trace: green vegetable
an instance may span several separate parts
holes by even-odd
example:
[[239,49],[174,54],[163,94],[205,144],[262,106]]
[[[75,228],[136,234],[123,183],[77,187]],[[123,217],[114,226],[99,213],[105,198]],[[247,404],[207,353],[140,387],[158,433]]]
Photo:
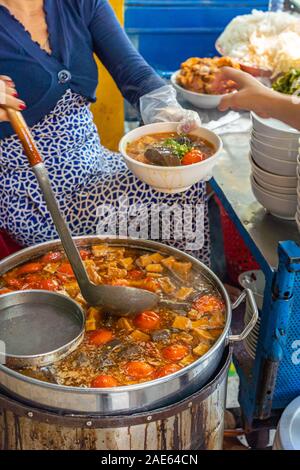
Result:
[[300,69],[291,69],[291,70],[283,75],[282,75],[273,83],[272,88],[276,91],[286,94],[291,95],[295,94],[296,95],[300,95]]
[[185,144],[181,144],[174,139],[170,138],[168,139],[167,139],[163,142],[163,146],[170,148],[173,154],[177,156],[181,159],[183,158],[186,153],[187,153],[193,148],[192,145]]

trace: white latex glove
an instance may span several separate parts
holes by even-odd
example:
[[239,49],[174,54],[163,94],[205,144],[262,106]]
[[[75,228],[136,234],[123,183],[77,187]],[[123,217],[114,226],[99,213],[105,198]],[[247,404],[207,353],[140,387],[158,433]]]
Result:
[[176,93],[175,89],[170,85],[165,85],[145,95],[140,98],[140,109],[143,122],[146,124],[162,122],[178,122],[178,133],[185,133],[185,135],[201,125],[201,120],[197,112],[185,109],[177,102]]

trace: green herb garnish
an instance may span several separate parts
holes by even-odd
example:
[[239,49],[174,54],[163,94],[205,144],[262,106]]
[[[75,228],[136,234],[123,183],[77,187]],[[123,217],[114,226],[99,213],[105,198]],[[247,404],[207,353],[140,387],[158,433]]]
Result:
[[192,145],[189,145],[185,143],[181,144],[174,139],[172,138],[168,138],[163,142],[163,146],[167,147],[171,149],[172,153],[181,159],[193,148]]
[[273,83],[272,88],[276,91],[286,94],[291,95],[296,94],[294,95],[300,94],[300,69],[291,69],[291,70],[283,75],[282,75]]

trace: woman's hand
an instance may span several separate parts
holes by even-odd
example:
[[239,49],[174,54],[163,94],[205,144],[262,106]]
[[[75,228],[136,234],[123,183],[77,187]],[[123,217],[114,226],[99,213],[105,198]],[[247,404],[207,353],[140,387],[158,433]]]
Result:
[[270,97],[273,101],[275,92],[262,84],[255,78],[247,73],[228,67],[223,67],[220,71],[216,78],[215,87],[217,88],[219,83],[229,80],[234,81],[238,90],[236,93],[225,95],[222,99],[219,108],[221,111],[225,111],[229,109],[254,111],[260,116],[264,118],[270,117],[269,103]]
[[18,94],[15,88],[15,84],[10,77],[0,75],[0,122],[7,121],[9,120],[7,113],[5,109],[6,106],[18,111],[26,110],[26,104],[22,100],[18,99]]
[[201,120],[197,112],[183,108],[177,101],[176,90],[170,85],[165,85],[145,95],[140,98],[140,108],[142,117],[144,124],[163,122],[178,122],[178,132],[187,134],[201,125]]
[[180,134],[188,134],[194,130],[198,127],[201,127],[201,120],[197,112],[195,111],[184,109],[182,113],[182,116],[180,120],[178,125],[177,132]]

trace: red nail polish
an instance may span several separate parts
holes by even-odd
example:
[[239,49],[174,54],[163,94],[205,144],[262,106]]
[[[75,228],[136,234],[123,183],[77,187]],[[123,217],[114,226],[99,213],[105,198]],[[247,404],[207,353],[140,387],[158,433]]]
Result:
[[26,110],[27,108],[28,107],[24,104],[20,104],[19,107],[20,110]]
[[13,94],[13,98],[14,97],[18,98],[19,96],[18,92],[14,92]]

